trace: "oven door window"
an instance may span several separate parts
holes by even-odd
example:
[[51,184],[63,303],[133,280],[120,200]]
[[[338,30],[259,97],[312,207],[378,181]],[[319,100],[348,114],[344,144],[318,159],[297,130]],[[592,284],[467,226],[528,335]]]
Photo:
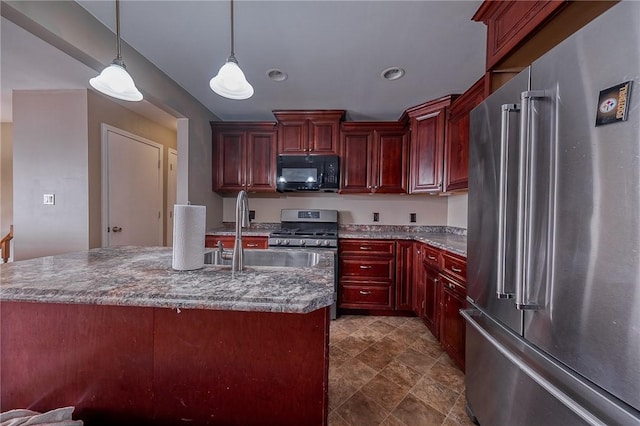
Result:
[[293,183],[291,182],[306,183],[316,183],[318,178],[316,168],[283,168],[282,173],[279,179],[282,182],[286,182]]

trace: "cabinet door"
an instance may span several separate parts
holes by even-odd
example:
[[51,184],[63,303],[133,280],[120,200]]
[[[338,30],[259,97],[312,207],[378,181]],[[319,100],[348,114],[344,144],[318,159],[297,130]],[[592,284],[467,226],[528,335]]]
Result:
[[276,192],[276,136],[275,132],[258,132],[248,131],[246,137],[247,149],[246,190],[253,192]]
[[307,153],[309,146],[309,135],[308,120],[304,119],[295,120],[289,119],[286,121],[282,121],[278,123],[278,154],[302,154]]
[[412,299],[412,310],[418,317],[422,318],[424,309],[424,283],[425,279],[423,267],[424,244],[416,242],[414,245],[413,268]]
[[376,151],[375,162],[371,179],[374,186],[374,192],[381,193],[407,193],[408,167],[408,141],[406,132],[402,131],[383,131],[376,131]]
[[443,285],[441,292],[442,301],[441,322],[441,333],[440,338],[442,346],[460,368],[464,371],[465,347],[465,321],[459,313],[460,309],[464,309],[466,304],[464,299],[457,291],[453,290],[447,285]]
[[413,306],[413,269],[414,243],[411,241],[396,241],[396,289],[395,306],[396,310],[411,310]]
[[445,149],[445,159],[444,182],[443,191],[467,190],[468,186],[469,131],[470,111],[482,102],[484,98],[484,77],[479,80],[466,92],[455,101],[451,107],[447,127]]
[[315,118],[309,120],[308,126],[309,132],[309,149],[313,154],[335,155],[339,155],[339,122],[335,119],[319,119]]
[[246,165],[245,138],[245,132],[238,130],[231,130],[216,133],[216,154],[214,157],[214,169],[213,173],[214,177],[214,191],[239,191],[245,188],[245,169]]
[[439,271],[426,263],[423,263],[424,267],[425,283],[425,303],[423,320],[429,329],[436,338],[439,339],[440,329],[439,288]]
[[411,126],[411,150],[410,193],[438,192],[441,188],[442,178],[444,132],[445,130],[445,115],[446,109],[444,108],[413,118]]
[[373,132],[369,131],[360,131],[358,132],[343,132],[342,139],[341,191],[341,193],[369,193],[372,185],[370,181],[371,170],[372,166],[371,161],[371,157],[373,142]]

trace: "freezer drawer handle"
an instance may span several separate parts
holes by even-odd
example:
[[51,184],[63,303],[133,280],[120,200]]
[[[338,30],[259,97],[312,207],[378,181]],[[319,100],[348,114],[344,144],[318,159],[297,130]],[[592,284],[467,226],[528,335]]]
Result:
[[458,268],[455,267],[455,266],[451,266],[453,267],[451,268],[453,272],[457,273],[461,273],[462,271],[462,269]]
[[370,269],[373,267],[369,265],[360,265],[359,268],[362,269]]
[[506,186],[508,169],[509,139],[509,122],[510,112],[520,112],[520,106],[516,104],[503,104],[501,107],[501,127],[500,150],[500,160],[498,214],[497,266],[497,273],[496,282],[498,299],[508,299],[514,297],[514,291],[506,291],[504,275],[505,270],[506,244],[506,224],[507,190]]
[[523,361],[502,344],[473,318],[474,315],[483,315],[479,310],[473,309],[459,310],[461,315],[466,320],[467,324],[471,326],[496,349],[505,357],[539,385],[556,398],[563,404],[590,425],[605,426],[606,424],[592,414],[568,395],[548,381],[540,374]]
[[369,295],[373,293],[370,291],[365,291],[361,290],[358,292],[362,295]]

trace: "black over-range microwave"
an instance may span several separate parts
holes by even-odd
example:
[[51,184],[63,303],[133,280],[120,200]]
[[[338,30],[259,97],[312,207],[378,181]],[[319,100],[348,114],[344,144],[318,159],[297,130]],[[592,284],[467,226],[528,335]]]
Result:
[[319,155],[279,155],[277,163],[277,191],[282,192],[305,191],[336,192],[339,190],[340,180],[340,165],[339,156]]

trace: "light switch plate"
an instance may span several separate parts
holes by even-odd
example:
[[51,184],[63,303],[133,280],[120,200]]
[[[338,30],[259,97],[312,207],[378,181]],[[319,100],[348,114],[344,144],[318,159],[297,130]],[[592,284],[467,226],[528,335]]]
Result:
[[55,194],[44,194],[43,199],[43,204],[46,205],[54,205],[55,203]]

